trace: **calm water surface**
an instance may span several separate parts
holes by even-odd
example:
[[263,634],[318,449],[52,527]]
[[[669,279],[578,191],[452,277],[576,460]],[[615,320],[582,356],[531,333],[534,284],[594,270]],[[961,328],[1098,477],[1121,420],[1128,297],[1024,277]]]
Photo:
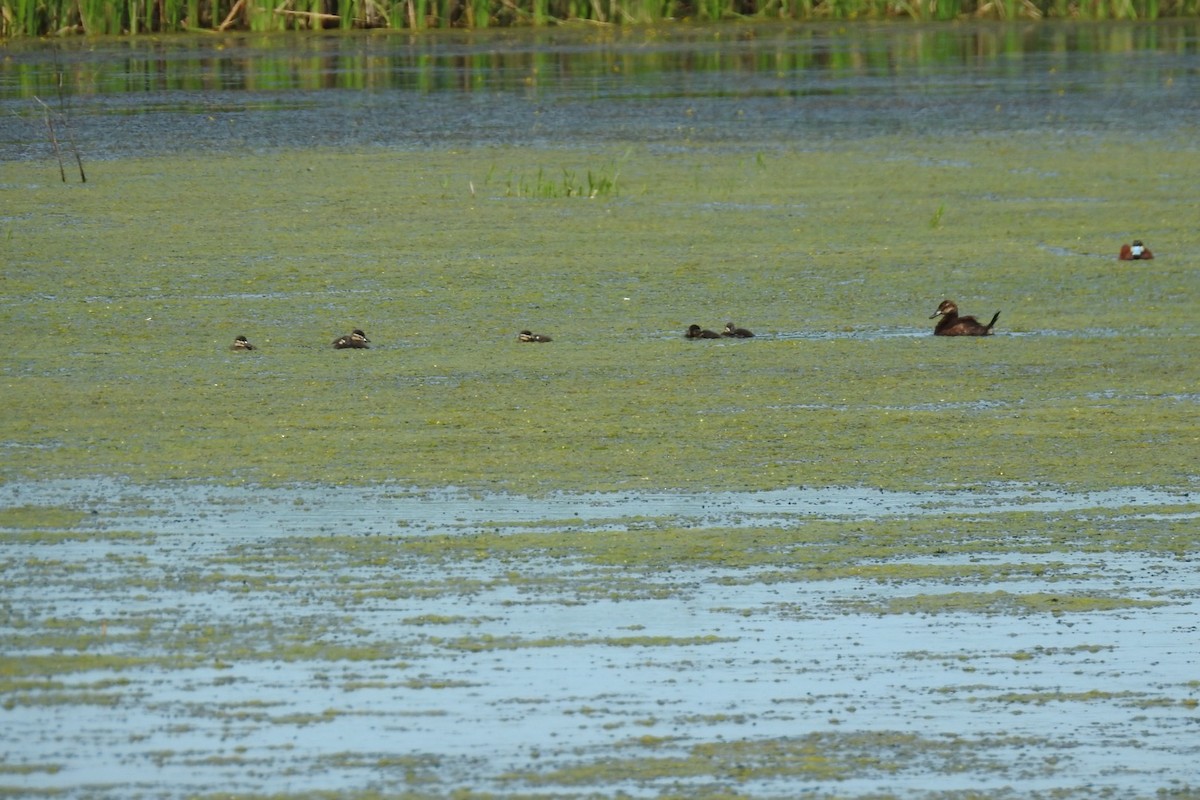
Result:
[[[246,489],[131,484],[97,479],[2,487],[3,506],[74,508],[91,516],[64,541],[12,540],[4,546],[7,589],[0,632],[23,659],[95,659],[95,669],[25,674],[5,691],[2,788],[76,798],[185,797],[216,791],[283,796],[317,791],[446,796],[456,789],[549,797],[804,796],[1135,798],[1190,785],[1197,753],[1195,698],[1197,593],[1194,561],[1168,553],[1047,549],[1038,532],[1012,537],[1012,552],[905,554],[885,565],[868,558],[853,573],[807,580],[772,580],[774,568],[686,567],[658,570],[560,561],[532,552],[441,560],[405,546],[428,536],[537,530],[581,537],[667,525],[702,532],[709,525],[739,525],[743,515],[801,535],[816,520],[912,519],[929,514],[997,515],[1037,511],[1099,516],[1116,509],[1133,530],[1170,505],[1192,519],[1187,493],[1125,491],[1072,495],[1020,484],[949,493],[889,493],[842,489],[715,495],[562,495],[546,499],[405,491],[401,487]],[[1106,612],[1020,612],[1018,598],[1122,595],[1146,603]],[[939,613],[897,613],[889,604],[923,597]],[[28,624],[45,618],[61,633],[48,639]],[[883,565],[909,578],[871,577]]]
[[518,144],[540,147],[577,147],[626,142],[733,147],[746,143],[800,147],[883,133],[943,134],[1006,131],[1079,137],[1114,131],[1163,135],[1193,131],[1200,105],[1200,29],[1193,21],[1152,24],[1017,24],[691,27],[608,31],[573,30],[432,34],[369,34],[13,43],[0,62],[0,159],[44,157],[48,149],[38,97],[58,110],[68,106],[79,143],[89,158],[109,158],[186,150],[229,151],[295,147],[429,147]]

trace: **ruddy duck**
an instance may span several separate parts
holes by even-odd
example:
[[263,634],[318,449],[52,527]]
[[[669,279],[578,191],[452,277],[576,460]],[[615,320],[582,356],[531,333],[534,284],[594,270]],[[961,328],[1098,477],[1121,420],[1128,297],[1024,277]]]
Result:
[[523,330],[519,333],[518,340],[521,342],[535,342],[540,343],[552,341],[551,337],[540,334],[535,334],[528,330]]
[[694,339],[715,339],[720,338],[720,335],[710,330],[703,329],[697,324],[690,325],[685,334],[685,338]]
[[733,322],[728,322],[721,335],[725,337],[746,338],[751,338],[756,335],[746,328],[736,327]]
[[1145,247],[1141,240],[1133,240],[1132,245],[1128,244],[1123,244],[1119,254],[1119,260],[1150,260],[1154,258],[1153,254],[1149,248]]
[[991,335],[993,328],[1001,312],[996,313],[987,325],[982,325],[974,316],[959,316],[957,306],[952,300],[944,300],[930,319],[941,317],[934,330],[934,335],[945,336],[982,336]]
[[351,334],[342,336],[335,340],[332,345],[336,349],[369,349],[368,344],[369,340],[361,329],[354,329]]
[[249,342],[245,336],[237,336],[233,342],[230,349],[236,351],[251,351],[256,349],[254,345]]

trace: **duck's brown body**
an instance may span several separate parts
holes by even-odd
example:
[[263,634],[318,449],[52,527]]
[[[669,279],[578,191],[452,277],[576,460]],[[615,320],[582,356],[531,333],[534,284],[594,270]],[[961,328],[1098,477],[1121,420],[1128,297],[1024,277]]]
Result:
[[702,329],[698,324],[691,324],[685,333],[685,338],[694,339],[716,339],[721,338],[719,334],[710,330]]
[[370,340],[365,335],[361,329],[356,329],[351,333],[340,337],[331,344],[336,349],[369,349],[368,344]]
[[1155,257],[1148,247],[1145,247],[1141,240],[1135,240],[1130,244],[1123,244],[1119,254],[1119,259],[1124,261],[1133,260],[1150,260]]
[[1000,312],[996,313],[987,325],[983,325],[973,316],[959,316],[957,306],[953,301],[944,300],[930,319],[941,317],[934,330],[934,335],[945,336],[984,336],[992,334],[992,330],[998,319]]

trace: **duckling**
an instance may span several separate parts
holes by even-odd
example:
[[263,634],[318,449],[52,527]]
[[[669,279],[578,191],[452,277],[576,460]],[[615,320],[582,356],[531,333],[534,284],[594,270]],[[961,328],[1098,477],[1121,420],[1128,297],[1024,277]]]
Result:
[[941,317],[934,330],[934,335],[945,336],[984,336],[992,334],[992,330],[1001,312],[996,313],[987,325],[983,325],[973,316],[959,316],[957,304],[950,300],[944,300],[930,319]]
[[354,329],[351,334],[342,336],[335,340],[331,345],[336,349],[369,349],[368,344],[369,340],[361,329]]
[[1119,260],[1150,260],[1155,257],[1148,247],[1145,247],[1142,241],[1134,239],[1132,245],[1123,243],[1119,255]]
[[698,324],[691,324],[688,328],[685,334],[685,338],[694,339],[715,339],[720,338],[720,335],[710,330],[702,329]]
[[725,327],[721,335],[725,337],[746,338],[751,338],[756,335],[746,328],[736,327],[733,322],[728,322]]
[[535,342],[540,343],[553,341],[551,337],[541,334],[535,334],[528,330],[523,330],[519,333],[518,340],[521,342]]
[[245,336],[238,335],[240,336],[235,337],[230,349],[236,351],[251,351],[256,349],[254,345],[249,342]]

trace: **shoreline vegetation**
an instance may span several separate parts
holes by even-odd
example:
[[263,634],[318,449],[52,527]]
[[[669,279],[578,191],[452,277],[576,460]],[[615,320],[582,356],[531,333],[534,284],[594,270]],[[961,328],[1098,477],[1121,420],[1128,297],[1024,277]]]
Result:
[[0,38],[78,35],[136,35],[193,32],[266,32],[337,29],[468,29],[523,26],[543,27],[568,23],[602,25],[643,25],[675,21],[710,22],[743,19],[770,20],[876,20],[896,18],[923,21],[974,18],[1009,20],[1023,19],[1136,20],[1200,16],[1200,0],[282,0],[268,4],[255,0],[0,0]]

